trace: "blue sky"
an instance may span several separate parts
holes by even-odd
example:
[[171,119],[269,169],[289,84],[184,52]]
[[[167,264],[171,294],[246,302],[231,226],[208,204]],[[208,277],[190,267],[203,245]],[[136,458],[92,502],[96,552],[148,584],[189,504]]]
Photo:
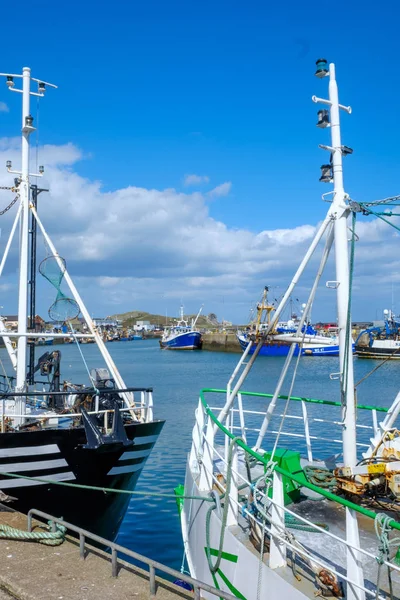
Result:
[[[399,192],[399,123],[397,111],[399,49],[397,42],[399,9],[396,3],[337,2],[334,7],[318,2],[173,2],[55,2],[20,3],[21,24],[11,10],[2,25],[2,70],[19,72],[24,64],[32,67],[33,74],[58,84],[60,89],[40,102],[40,143],[62,147],[69,142],[79,150],[79,157],[61,168],[87,181],[101,181],[101,191],[113,193],[132,185],[147,190],[175,189],[177,194],[196,191],[183,183],[186,174],[195,174],[209,178],[195,188],[207,198],[206,204],[209,217],[229,228],[252,232],[315,225],[328,208],[319,197],[330,188],[319,183],[319,167],[327,158],[317,145],[328,142],[328,133],[315,128],[317,106],[311,102],[311,95],[327,95],[327,81],[314,79],[315,61],[320,56],[336,62],[341,101],[354,107],[352,116],[342,115],[342,142],[354,148],[354,154],[345,161],[345,182],[347,190],[357,200],[372,200]],[[0,91],[0,102],[6,102],[10,112],[0,112],[0,137],[15,136],[19,122],[19,98],[7,92],[5,85]],[[224,297],[224,313],[233,320],[241,320],[249,311],[237,301],[240,290],[231,294],[222,280],[215,287],[215,296]],[[155,307],[167,284],[165,274],[151,290],[159,296],[156,304],[151,297],[122,297],[120,309]],[[197,289],[185,302],[192,311],[204,300],[206,312],[222,311],[210,288],[206,296]],[[243,285],[250,297],[275,275],[267,269]],[[82,280],[95,310],[107,311],[107,298],[90,297],[90,284]],[[185,281],[176,282],[176,293],[168,300],[170,311],[187,289]],[[371,318],[385,302],[388,291],[382,286],[382,300],[377,293],[371,301]],[[362,292],[354,307],[361,318],[369,318]],[[229,182],[229,193],[207,197],[207,191]],[[90,268],[80,273],[77,260],[73,265],[80,277],[90,277]],[[111,260],[108,272],[94,269],[101,276],[112,277]],[[329,319],[332,310],[319,309],[319,316]],[[122,276],[135,276],[128,264]],[[147,271],[152,275],[152,262]]]

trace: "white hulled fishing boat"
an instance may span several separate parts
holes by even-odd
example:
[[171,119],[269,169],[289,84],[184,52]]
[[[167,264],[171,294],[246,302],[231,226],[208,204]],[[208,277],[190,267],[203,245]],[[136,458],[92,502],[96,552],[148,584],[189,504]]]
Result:
[[[31,184],[31,177],[41,177],[45,168],[39,167],[39,173],[29,173],[29,137],[35,129],[30,111],[31,95],[41,100],[47,88],[57,87],[32,77],[30,69],[25,67],[21,74],[4,74],[9,91],[21,93],[22,99],[22,149],[20,170],[13,170],[11,161],[7,161],[7,171],[15,176],[14,184],[8,188],[15,196],[8,208],[16,205],[17,211],[0,265],[0,276],[4,269],[17,227],[19,231],[19,269],[18,328],[16,332],[8,330],[5,320],[0,317],[0,334],[8,354],[11,372],[0,377],[0,489],[12,508],[24,512],[35,508],[65,519],[110,539],[115,538],[131,497],[118,491],[132,491],[163,426],[163,421],[154,419],[152,388],[133,388],[126,385],[89,314],[67,270],[65,260],[58,253],[38,213],[38,196],[43,190]],[[36,360],[35,349],[38,340],[47,341],[65,337],[65,332],[55,333],[35,332],[37,240],[41,237],[49,254],[40,264],[38,270],[56,290],[56,299],[48,311],[52,322],[67,324],[70,336],[77,345],[82,339],[95,341],[106,365],[90,369],[84,360],[88,375],[87,384],[77,384],[72,381],[61,381],[61,352],[57,350],[46,352]],[[71,323],[80,314],[84,318],[87,333],[76,333]],[[109,492],[89,490],[90,486],[108,488]],[[64,281],[68,290],[68,295],[61,290]],[[22,83],[22,90],[15,86],[16,81]]]
[[[399,540],[398,536],[400,503],[400,431],[395,427],[400,408],[400,392],[389,409],[356,404],[351,333],[351,286],[353,277],[356,213],[365,211],[361,204],[352,202],[343,187],[342,157],[352,151],[341,143],[339,116],[340,109],[350,114],[351,108],[339,104],[334,65],[320,59],[317,63],[317,77],[329,76],[329,99],[312,98],[328,108],[318,112],[318,127],[330,127],[331,144],[322,147],[331,154],[331,163],[323,166],[322,181],[334,181],[334,191],[329,209],[265,332],[265,337],[274,330],[290,297],[321,241],[325,237],[320,260],[303,315],[274,391],[270,394],[243,392],[243,385],[263,344],[262,335],[250,357],[250,342],[229,379],[226,390],[203,389],[200,394],[186,472],[185,493],[202,499],[186,499],[180,507],[182,533],[188,566],[191,574],[243,600],[276,599],[297,600],[319,596],[363,600],[367,598],[398,598],[400,594]],[[340,372],[330,375],[338,384],[338,402],[293,396],[293,392],[301,353],[292,361],[297,343],[301,349],[305,336],[302,330],[334,241],[337,279],[328,286],[336,291],[339,333]],[[282,387],[287,380],[288,396],[282,395]],[[350,214],[354,223],[347,224]],[[332,457],[332,446],[338,450]]]

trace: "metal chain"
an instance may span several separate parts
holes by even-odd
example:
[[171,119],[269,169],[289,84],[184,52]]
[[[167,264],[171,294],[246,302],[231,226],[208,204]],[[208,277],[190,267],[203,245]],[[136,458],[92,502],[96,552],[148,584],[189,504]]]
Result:
[[[20,197],[18,193],[17,194],[15,197],[8,206],[0,212],[0,216],[4,215],[7,211],[9,211],[19,198]],[[0,187],[0,190],[15,190],[15,188],[4,187]]]

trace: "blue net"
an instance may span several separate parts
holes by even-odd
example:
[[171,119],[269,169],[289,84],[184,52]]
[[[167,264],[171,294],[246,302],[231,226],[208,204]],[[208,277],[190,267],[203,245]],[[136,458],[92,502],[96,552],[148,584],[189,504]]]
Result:
[[48,313],[51,320],[58,322],[62,322],[69,321],[78,317],[80,310],[76,301],[72,298],[68,297],[62,292],[61,287],[62,282],[66,268],[66,262],[62,257],[54,256],[49,256],[42,261],[39,266],[39,273],[54,286],[57,291],[57,295],[55,301],[50,307]]

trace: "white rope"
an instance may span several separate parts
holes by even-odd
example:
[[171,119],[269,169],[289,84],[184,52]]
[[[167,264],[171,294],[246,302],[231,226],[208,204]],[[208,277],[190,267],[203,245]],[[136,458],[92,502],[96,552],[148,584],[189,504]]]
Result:
[[98,392],[98,390],[94,381],[90,373],[90,372],[89,368],[82,351],[78,340],[75,334],[74,327],[73,329],[72,323],[69,322],[69,326],[73,337],[80,353],[81,357],[86,369],[89,378],[96,392]]

